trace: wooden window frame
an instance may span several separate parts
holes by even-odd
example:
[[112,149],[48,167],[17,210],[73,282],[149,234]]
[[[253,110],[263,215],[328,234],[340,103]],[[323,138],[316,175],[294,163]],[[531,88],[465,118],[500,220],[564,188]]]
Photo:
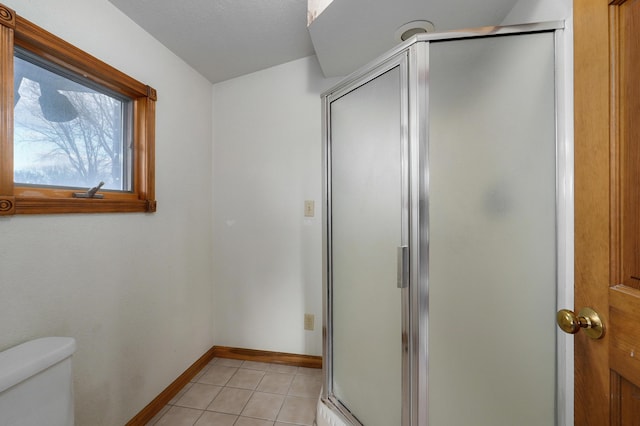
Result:
[[[155,105],[158,93],[152,87],[143,84],[16,14],[12,9],[0,4],[0,215],[29,214],[75,213],[156,212],[155,191]],[[30,186],[21,186],[14,183],[13,150],[14,108],[14,46],[27,50],[46,60],[85,77],[89,80],[132,99],[133,107],[133,182],[131,192],[104,191],[104,198],[73,198],[72,193],[78,190],[71,189]]]

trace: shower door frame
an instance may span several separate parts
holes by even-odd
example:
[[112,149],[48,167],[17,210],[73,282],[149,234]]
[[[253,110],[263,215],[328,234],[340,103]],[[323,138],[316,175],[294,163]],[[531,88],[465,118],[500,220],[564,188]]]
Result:
[[[409,250],[409,284],[402,291],[402,383],[402,426],[428,426],[428,327],[428,306],[429,302],[428,271],[418,260],[429,254],[428,233],[429,227],[428,206],[429,170],[428,166],[429,104],[429,43],[433,41],[494,37],[545,32],[554,33],[555,55],[556,177],[556,244],[557,258],[556,307],[573,306],[573,176],[572,71],[572,27],[563,20],[539,23],[500,27],[492,26],[442,33],[416,35],[347,77],[340,83],[322,94],[323,186],[323,353],[324,384],[321,397],[323,402],[349,424],[362,425],[333,393],[332,299],[331,198],[331,102],[396,67],[400,66],[402,111],[401,115],[402,137],[407,138],[408,158],[403,157],[403,186],[408,189],[408,198],[403,200],[403,219],[407,217]],[[556,333],[556,426],[573,426],[573,341],[561,333]]]
[[[322,396],[323,400],[353,425],[361,425],[357,418],[340,401],[333,393],[333,330],[332,311],[333,276],[331,236],[332,231],[331,208],[331,153],[330,130],[331,126],[330,111],[330,103],[340,98],[392,70],[399,68],[401,109],[400,114],[400,126],[402,130],[400,135],[401,155],[401,245],[409,245],[409,186],[408,117],[409,109],[408,102],[409,83],[408,79],[409,51],[401,51],[377,63],[375,68],[369,68],[366,73],[343,83],[333,89],[330,94],[323,94],[323,140],[327,142],[323,146],[323,160],[325,176],[323,180],[324,188],[323,217],[327,219],[323,222],[323,270],[324,274],[323,285],[323,304],[324,308],[323,323],[323,366],[325,378]],[[409,346],[407,337],[409,332],[409,303],[410,299],[409,286],[401,288],[402,317],[401,321],[402,325],[402,419],[409,417],[410,403],[408,382],[409,374]]]

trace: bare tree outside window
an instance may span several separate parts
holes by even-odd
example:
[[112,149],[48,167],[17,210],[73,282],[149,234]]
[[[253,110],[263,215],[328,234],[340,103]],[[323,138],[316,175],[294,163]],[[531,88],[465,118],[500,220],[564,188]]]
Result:
[[15,57],[16,69],[15,74],[16,82],[14,137],[14,179],[16,183],[70,187],[92,187],[101,181],[105,182],[104,188],[123,191],[130,191],[130,156],[126,141],[130,139],[123,133],[127,129],[128,101],[105,94],[50,71],[19,57]]

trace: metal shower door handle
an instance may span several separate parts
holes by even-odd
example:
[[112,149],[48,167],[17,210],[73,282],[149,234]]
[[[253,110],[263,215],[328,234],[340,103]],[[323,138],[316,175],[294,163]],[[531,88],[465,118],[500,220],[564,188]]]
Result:
[[409,265],[408,246],[404,245],[397,248],[397,288],[405,288],[408,286],[409,274]]

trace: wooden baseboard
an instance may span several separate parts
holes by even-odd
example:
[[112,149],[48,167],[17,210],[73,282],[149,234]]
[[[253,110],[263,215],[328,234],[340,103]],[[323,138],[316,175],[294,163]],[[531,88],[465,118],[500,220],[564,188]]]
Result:
[[214,346],[210,349],[195,362],[184,372],[166,388],[153,400],[126,424],[126,426],[141,426],[145,425],[183,388],[189,383],[191,379],[197,375],[199,371],[203,369],[214,357]]
[[221,346],[213,346],[214,357],[254,361],[260,362],[273,363],[312,368],[322,368],[322,357],[318,356],[304,355],[248,349],[236,348]]
[[214,346],[202,356],[175,380],[124,426],[141,426],[145,425],[176,395],[185,386],[215,357],[263,362],[312,368],[322,368],[322,357],[318,356],[303,355],[247,349],[218,346]]

